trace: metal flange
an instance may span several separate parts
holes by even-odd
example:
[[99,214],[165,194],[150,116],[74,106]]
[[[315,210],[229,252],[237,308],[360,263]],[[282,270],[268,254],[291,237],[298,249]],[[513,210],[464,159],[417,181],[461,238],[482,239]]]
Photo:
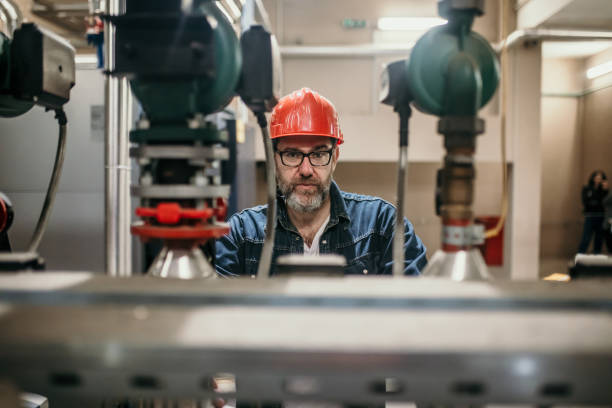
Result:
[[450,12],[458,10],[474,10],[479,16],[484,14],[485,0],[438,0],[438,12],[441,17],[448,18],[450,14]]
[[216,198],[220,197],[224,198],[228,198],[230,194],[230,185],[220,185],[198,186],[177,184],[175,185],[163,185],[141,186],[131,186],[131,195],[146,198],[161,198],[186,199],[209,198]]
[[130,157],[143,158],[161,158],[184,159],[198,159],[221,160],[225,160],[229,159],[229,149],[218,146],[206,146],[164,145],[142,145],[130,148]]

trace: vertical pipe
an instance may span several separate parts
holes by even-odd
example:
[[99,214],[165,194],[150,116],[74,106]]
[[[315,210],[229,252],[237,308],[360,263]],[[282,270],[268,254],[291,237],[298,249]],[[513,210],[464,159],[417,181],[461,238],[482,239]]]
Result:
[[129,132],[132,121],[132,100],[128,79],[124,77],[119,79],[119,126],[117,146],[117,170],[116,172],[118,181],[117,190],[118,213],[117,232],[117,268],[118,276],[124,277],[131,276],[132,270],[131,246],[132,242],[130,233],[131,215],[130,186],[131,177],[130,172],[129,141]]
[[260,127],[265,149],[266,163],[267,192],[268,202],[266,230],[265,237],[257,273],[257,279],[266,279],[270,278],[275,238],[275,232],[277,220],[277,206],[276,193],[277,189],[276,178],[276,169],[274,159],[274,151],[272,142],[269,135],[265,114],[260,112],[257,116]]
[[393,246],[393,268],[392,270],[393,276],[403,276],[405,259],[404,254],[404,239],[405,231],[403,219],[404,219],[404,191],[407,156],[407,146],[399,146],[399,162],[397,188],[397,203],[395,224]]
[[[121,111],[122,104],[121,79],[107,75],[105,85],[105,95],[106,99],[105,110],[105,245],[105,265],[106,273],[111,276],[120,276],[125,275],[125,260],[124,251],[130,250],[130,246],[125,244],[122,232],[126,229],[119,224],[127,222],[124,212],[124,207],[120,201],[123,197],[122,191],[125,183],[120,183],[120,160],[121,156],[119,148],[126,148],[125,143],[120,143]],[[106,20],[105,25],[105,69],[108,73],[114,69],[115,39],[115,27]],[[121,9],[121,0],[106,0],[106,15],[117,15]]]
[[404,238],[405,234],[404,215],[405,179],[406,180],[408,152],[408,124],[411,113],[411,109],[408,105],[399,109],[399,119],[400,123],[399,130],[399,157],[397,187],[397,203],[393,244],[393,265],[392,272],[395,277],[404,275],[405,256],[404,249]]

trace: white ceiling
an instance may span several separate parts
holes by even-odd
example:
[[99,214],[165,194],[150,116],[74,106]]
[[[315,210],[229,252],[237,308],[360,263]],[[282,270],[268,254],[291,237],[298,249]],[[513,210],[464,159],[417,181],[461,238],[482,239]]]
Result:
[[612,0],[573,0],[552,16],[542,25],[546,27],[582,29],[595,30],[612,30]]
[[[608,31],[612,30],[612,0],[571,0],[539,26],[547,28],[599,31]],[[542,49],[544,58],[585,58],[599,53],[612,46],[612,42],[604,41],[581,41],[579,42],[545,42]]]

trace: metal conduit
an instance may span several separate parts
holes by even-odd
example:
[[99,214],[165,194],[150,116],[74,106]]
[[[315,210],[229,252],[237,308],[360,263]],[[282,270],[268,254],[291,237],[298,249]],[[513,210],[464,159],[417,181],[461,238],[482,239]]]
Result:
[[[323,58],[340,57],[355,58],[381,56],[404,55],[410,52],[412,46],[408,45],[402,46],[386,46],[370,44],[368,45],[346,46],[281,46],[280,48],[282,57],[319,57]],[[612,40],[612,31],[595,31],[573,30],[549,29],[526,29],[522,30],[516,30],[504,40],[492,46],[499,53],[504,44],[510,48],[518,44],[522,41],[531,40],[568,41]]]
[[270,138],[267,126],[267,122],[264,113],[258,114],[258,121],[260,126],[265,149],[266,163],[267,193],[267,200],[268,206],[267,213],[265,238],[257,273],[257,279],[267,279],[270,277],[275,239],[275,233],[277,220],[276,179],[276,171],[274,159],[274,151],[272,142]]
[[[129,118],[130,107],[129,88],[126,78],[118,78],[107,75],[105,86],[105,227],[105,269],[107,274],[111,276],[131,276],[131,243],[129,231],[131,208],[129,186],[130,179],[129,172],[129,143],[128,134],[130,122]],[[114,70],[115,36],[115,27],[105,21],[105,70],[110,71]],[[121,0],[107,0],[106,13],[110,15],[116,15],[121,12],[123,5]]]
[[508,35],[506,39],[494,45],[494,49],[499,53],[503,46],[510,48],[518,44],[522,41],[536,40],[545,41],[586,41],[607,40],[612,41],[612,31],[593,31],[573,30],[551,29],[525,29],[521,30],[517,30]]

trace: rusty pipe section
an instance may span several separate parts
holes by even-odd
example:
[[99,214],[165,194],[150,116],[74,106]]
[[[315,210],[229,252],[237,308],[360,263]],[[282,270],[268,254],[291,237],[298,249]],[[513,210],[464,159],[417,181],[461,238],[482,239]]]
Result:
[[444,144],[446,151],[443,167],[440,171],[439,185],[440,203],[439,214],[442,219],[442,250],[449,252],[470,249],[473,245],[481,240],[478,233],[473,224],[473,205],[475,173],[474,158],[476,143],[476,136],[484,132],[484,121],[476,117],[447,117],[441,119],[438,124],[438,132],[444,136]]

